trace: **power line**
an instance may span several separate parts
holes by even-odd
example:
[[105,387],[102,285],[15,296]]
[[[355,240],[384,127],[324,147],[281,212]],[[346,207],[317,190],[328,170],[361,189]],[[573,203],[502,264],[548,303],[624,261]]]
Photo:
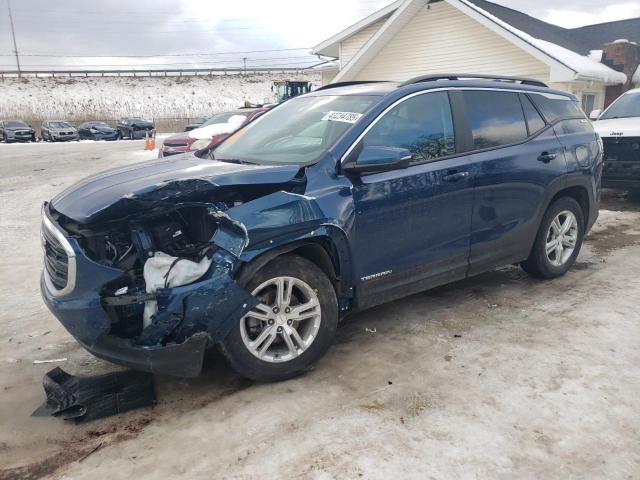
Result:
[[[112,57],[125,58],[140,58],[163,57],[179,57],[202,56],[230,55],[235,54],[267,53],[272,52],[280,52],[291,51],[308,50],[312,47],[299,47],[297,48],[271,49],[265,50],[237,51],[202,53],[187,53],[165,54],[124,55],[113,54],[107,55],[67,55],[43,53],[22,53],[21,57],[40,57],[63,58],[108,58]],[[0,56],[9,56],[14,54],[0,54]]]

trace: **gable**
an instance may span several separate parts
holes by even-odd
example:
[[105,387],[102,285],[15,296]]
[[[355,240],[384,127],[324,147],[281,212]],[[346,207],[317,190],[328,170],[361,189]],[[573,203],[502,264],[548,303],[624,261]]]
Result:
[[524,76],[549,81],[549,67],[512,43],[445,2],[437,2],[422,8],[382,49],[373,61],[363,67],[356,75],[354,80],[405,80],[417,75],[448,72]]
[[341,67],[347,64],[353,57],[371,38],[382,26],[388,18],[388,16],[353,35],[348,38],[340,44],[340,63]]

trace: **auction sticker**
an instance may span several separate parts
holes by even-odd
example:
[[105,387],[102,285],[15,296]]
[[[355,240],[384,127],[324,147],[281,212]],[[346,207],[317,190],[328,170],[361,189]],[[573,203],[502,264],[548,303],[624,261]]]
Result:
[[348,112],[330,111],[320,120],[327,121],[335,121],[349,123],[353,124],[357,122],[362,116],[360,113]]

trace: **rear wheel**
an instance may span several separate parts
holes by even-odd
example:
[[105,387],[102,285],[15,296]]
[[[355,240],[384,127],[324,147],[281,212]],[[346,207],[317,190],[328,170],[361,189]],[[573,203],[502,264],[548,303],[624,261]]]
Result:
[[554,278],[565,274],[574,263],[579,253],[582,244],[584,233],[584,215],[581,207],[576,200],[570,197],[564,197],[555,201],[548,209],[541,224],[532,250],[528,259],[520,264],[523,269],[532,275],[543,278]]
[[260,381],[280,381],[296,376],[322,357],[331,344],[338,322],[338,309],[335,291],[331,282],[322,270],[313,263],[299,256],[289,255],[277,258],[258,272],[245,288],[261,302],[241,319],[221,345],[222,352],[227,357],[232,368],[245,377]]

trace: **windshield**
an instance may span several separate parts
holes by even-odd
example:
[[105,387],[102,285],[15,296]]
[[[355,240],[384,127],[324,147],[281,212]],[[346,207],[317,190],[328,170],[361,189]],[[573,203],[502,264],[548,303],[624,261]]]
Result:
[[19,121],[7,121],[6,123],[7,127],[12,128],[29,128],[27,124],[23,122]]
[[214,124],[227,123],[230,118],[236,116],[243,116],[246,120],[246,114],[238,112],[227,112],[221,113],[215,115],[211,117],[205,122],[201,125],[202,127],[207,126]]
[[59,121],[55,121],[53,122],[49,122],[50,129],[51,128],[70,128],[71,126],[66,122]]
[[640,93],[635,93],[633,94],[625,94],[620,97],[608,108],[600,118],[601,120],[617,118],[640,117]]
[[318,160],[352,124],[356,122],[379,97],[353,95],[355,96],[316,96],[295,98],[266,113],[237,132],[218,147],[214,152],[215,158],[221,160],[235,160],[263,164],[307,164]]

